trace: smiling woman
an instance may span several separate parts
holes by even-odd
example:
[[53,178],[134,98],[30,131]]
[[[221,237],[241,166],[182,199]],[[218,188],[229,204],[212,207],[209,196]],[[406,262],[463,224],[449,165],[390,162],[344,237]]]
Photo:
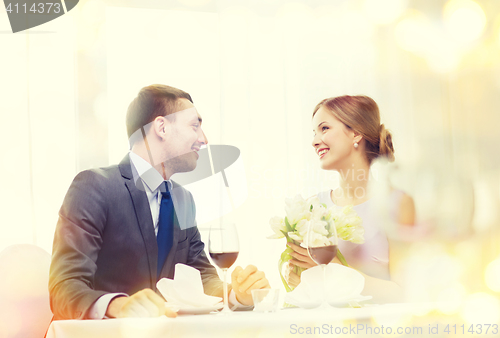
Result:
[[[320,102],[316,107],[313,114],[313,127],[317,121],[323,121],[318,124],[318,128],[323,132],[329,129],[328,123],[337,131],[342,131],[347,138],[343,141],[348,141],[349,137],[354,138],[351,143],[354,148],[364,154],[369,165],[376,158],[380,156],[384,156],[390,161],[394,161],[394,149],[392,143],[392,136],[380,122],[380,116],[378,106],[374,100],[366,96],[342,96],[340,97],[326,99]],[[330,139],[337,137],[328,133]],[[315,148],[316,138],[312,141]]]
[[320,159],[320,165],[322,169],[336,171],[340,173],[342,184],[332,195],[332,201],[341,205],[346,205],[350,204],[357,205],[364,202],[368,199],[367,186],[370,174],[369,172],[371,163],[379,157],[384,157],[391,162],[395,160],[391,134],[380,122],[380,115],[378,107],[374,100],[366,96],[342,96],[323,100],[314,109],[312,122],[314,135],[312,144]]
[[[363,294],[372,295],[378,301],[389,301],[401,297],[401,287],[395,282],[390,270],[388,237],[384,230],[384,221],[373,210],[368,189],[370,178],[370,166],[375,159],[382,157],[394,162],[394,150],[391,133],[380,122],[380,116],[378,107],[374,100],[366,96],[342,96],[323,100],[314,109],[312,121],[314,136],[312,144],[320,160],[321,169],[337,171],[340,175],[340,185],[337,189],[320,192],[317,198],[327,207],[352,205],[357,214],[362,218],[365,232],[365,242],[360,244],[339,240],[338,248],[344,256],[349,266],[364,274],[366,282]],[[414,206],[412,198],[400,190],[392,189],[390,196],[386,202],[392,211],[392,217],[400,224],[414,224]],[[294,259],[289,263],[307,269],[316,265],[309,256],[306,249],[291,244]],[[289,284],[299,284],[301,278],[292,272],[289,277]],[[335,263],[341,262],[336,258]]]

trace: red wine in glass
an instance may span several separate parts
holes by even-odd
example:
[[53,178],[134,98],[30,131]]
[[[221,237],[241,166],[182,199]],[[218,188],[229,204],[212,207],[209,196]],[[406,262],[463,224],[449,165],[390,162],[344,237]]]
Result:
[[210,252],[210,256],[214,262],[219,268],[223,269],[227,269],[231,267],[237,259],[239,252],[223,252],[219,253],[215,252]]
[[308,249],[311,257],[318,265],[327,264],[328,264],[336,257],[337,249],[337,245],[330,245],[326,246],[312,247]]
[[320,265],[323,273],[323,295],[320,307],[326,310],[329,306],[327,300],[328,299],[326,273],[326,266],[336,257],[338,241],[335,225],[327,229],[325,223],[325,231],[320,232],[321,234],[325,233],[328,235],[322,237],[318,242],[318,234],[314,226],[310,225],[308,229],[307,238],[307,250],[309,255],[313,261]]
[[237,232],[235,224],[227,221],[221,220],[220,223],[215,225],[210,228],[209,237],[209,254],[215,265],[216,265],[222,270],[223,276],[223,293],[224,307],[220,314],[231,314],[228,304],[227,270],[233,265],[237,258],[239,253],[239,244]]

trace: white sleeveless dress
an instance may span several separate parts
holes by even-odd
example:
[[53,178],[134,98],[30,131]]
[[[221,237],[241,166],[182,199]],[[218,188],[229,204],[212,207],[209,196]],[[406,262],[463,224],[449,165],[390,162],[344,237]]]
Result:
[[[355,244],[347,241],[339,240],[339,249],[349,265],[354,268],[370,276],[386,280],[390,280],[389,263],[389,243],[385,232],[382,227],[381,220],[371,211],[370,204],[370,200],[352,207],[363,221],[362,225],[365,230],[364,237],[366,241],[362,244]],[[321,203],[325,204],[327,208],[334,205],[330,196],[331,190],[321,192],[317,195]],[[391,205],[398,206],[398,203],[403,194],[401,190],[394,190],[391,194]]]

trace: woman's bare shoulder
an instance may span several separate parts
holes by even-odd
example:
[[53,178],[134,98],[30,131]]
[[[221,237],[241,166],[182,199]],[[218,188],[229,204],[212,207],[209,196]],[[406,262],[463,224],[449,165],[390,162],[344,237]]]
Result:
[[415,223],[415,206],[414,199],[408,194],[403,192],[401,197],[400,199],[399,208],[398,223],[404,225],[414,225]]

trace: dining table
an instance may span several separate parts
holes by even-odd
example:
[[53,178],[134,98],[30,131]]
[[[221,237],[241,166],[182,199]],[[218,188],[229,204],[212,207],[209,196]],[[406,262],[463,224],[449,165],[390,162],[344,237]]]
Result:
[[[46,338],[91,338],[180,337],[264,337],[328,336],[332,337],[345,336],[366,336],[419,337],[435,336],[437,330],[439,334],[444,334],[446,321],[436,320],[431,316],[433,307],[425,303],[394,303],[381,305],[370,304],[354,308],[350,307],[338,308],[333,307],[308,309],[298,308],[283,308],[275,312],[235,311],[227,315],[217,313],[195,314],[181,314],[174,318],[168,318],[164,316],[153,318],[128,318],[93,320],[62,320],[51,322]],[[448,326],[453,325],[453,317],[449,317]]]

